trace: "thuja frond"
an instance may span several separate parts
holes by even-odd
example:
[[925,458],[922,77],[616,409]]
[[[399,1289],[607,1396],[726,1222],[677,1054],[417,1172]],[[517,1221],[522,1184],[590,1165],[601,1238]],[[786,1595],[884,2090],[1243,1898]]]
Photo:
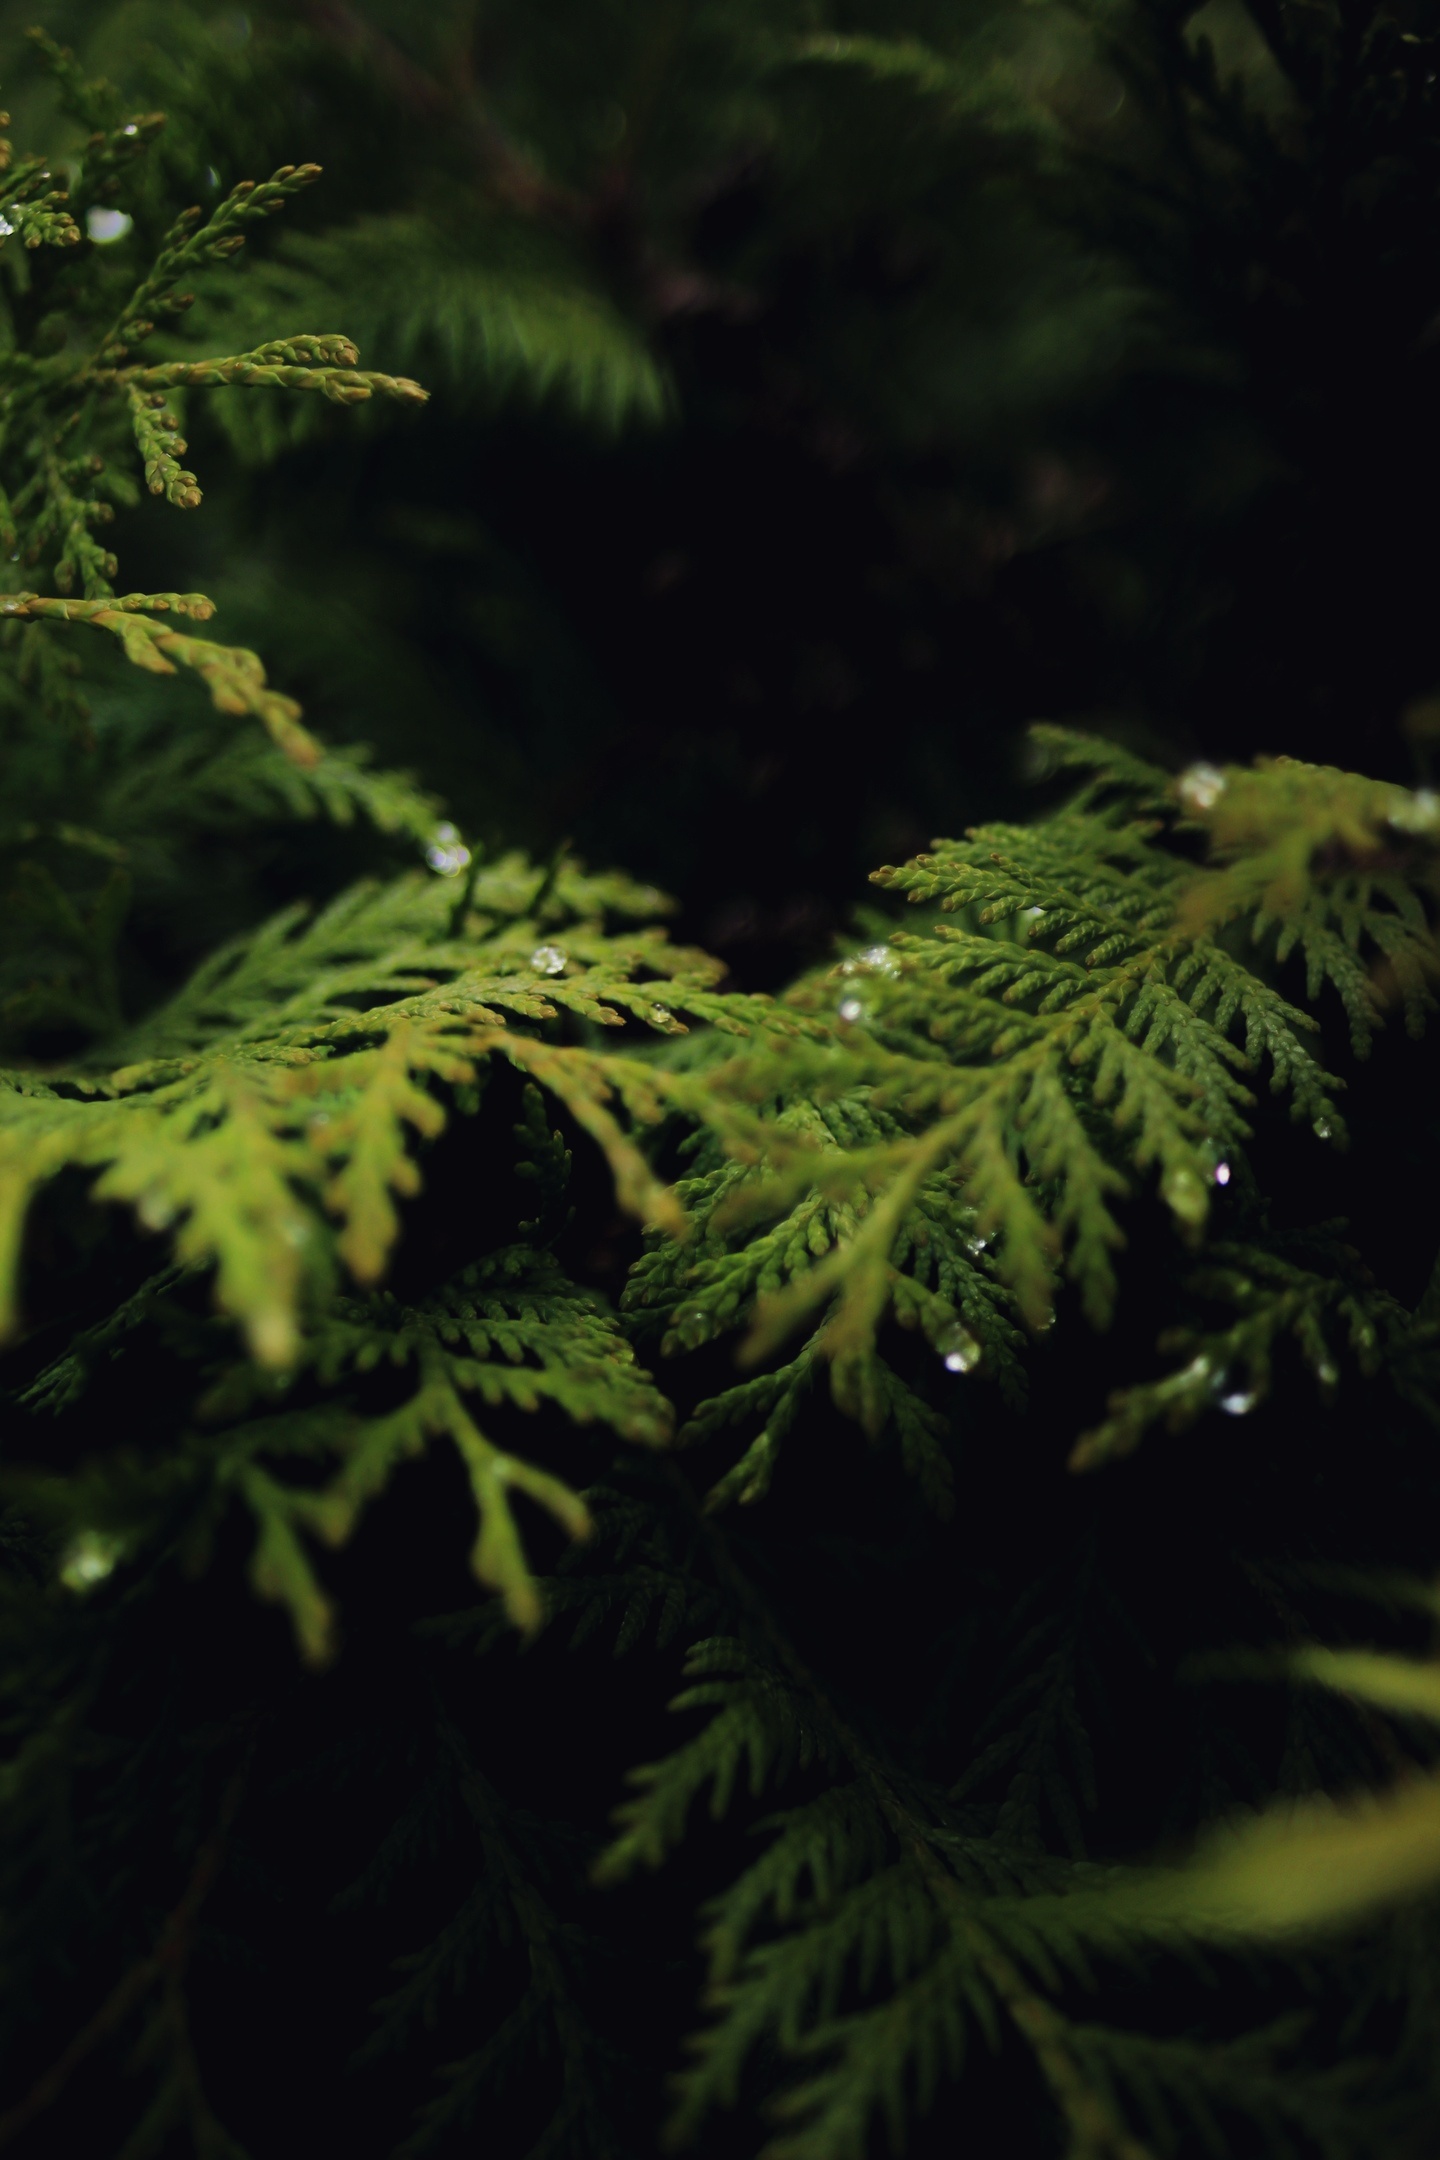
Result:
[[[723,1609],[701,1559],[694,1528],[609,1483],[587,1488],[584,1498],[592,1529],[585,1542],[570,1546],[542,1587],[546,1624],[562,1633],[574,1649],[594,1640],[609,1640],[616,1659],[647,1645],[662,1650],[721,1622]],[[449,1615],[428,1624],[427,1631],[454,1645],[484,1653],[504,1638],[494,1607]],[[629,1458],[630,1473],[647,1458]]]
[[1344,2160],[1362,2148],[1366,2133],[1359,2105],[1364,2086],[1374,2080],[1374,2067],[1358,2060],[1318,2074],[1293,2059],[1307,2025],[1302,2014],[1224,2044],[1165,2038],[1088,2023],[1072,2027],[1072,2041],[1090,2079],[1117,2105],[1129,2108],[1159,2151],[1176,2150],[1184,2139],[1196,2141],[1219,2160],[1234,2149],[1231,2139],[1236,2124],[1254,2125],[1271,2150],[1316,2152],[1328,2160]]
[[1022,2033],[1074,2134],[1088,2125],[1089,2149],[1132,2160],[1141,2150],[1099,2085],[1089,2085],[1066,2019],[1045,1997],[1069,1980],[1089,1985],[1093,1952],[1124,1950],[1127,1930],[1104,1901],[1066,1896],[1066,1867],[963,1830],[939,1795],[927,1794],[847,1729],[805,1675],[733,1640],[698,1644],[677,1711],[710,1710],[709,1723],[670,1757],[633,1775],[641,1791],[618,1812],[619,1834],[599,1865],[602,1881],[657,1863],[682,1840],[692,1805],[707,1796],[712,1815],[725,1813],[744,1790],[756,1799],[805,1764],[822,1763],[828,1775],[825,1793],[769,1819],[766,1851],[708,1909],[711,2024],[695,2043],[696,2062],[680,2079],[671,2137],[686,2141],[714,2109],[736,2103],[756,2049],[779,2046],[797,2076],[771,2104],[780,2127],[765,2151],[860,2160],[877,2117],[897,2144],[909,2119],[961,2073],[972,2031],[993,2046],[1007,2024]]
[[[1322,1142],[1342,1139],[1338,1086],[1311,1048],[1318,1022],[1275,984],[1290,944],[1249,959],[1194,919],[1196,871],[1170,835],[1193,817],[1194,776],[1175,787],[1127,755],[1049,731],[1047,753],[1095,768],[1077,804],[1032,827],[987,827],[877,878],[934,914],[929,923],[803,984],[790,998],[797,1011],[831,1015],[832,1041],[741,1054],[710,1072],[711,1089],[759,1104],[781,1097],[748,1137],[753,1171],[716,1173],[715,1220],[774,1222],[727,1259],[687,1261],[702,1295],[677,1308],[676,1338],[700,1340],[753,1304],[752,1355],[764,1355],[798,1322],[827,1314],[820,1340],[841,1402],[876,1420],[875,1331],[887,1311],[932,1330],[944,1307],[907,1288],[897,1262],[948,1221],[950,1310],[984,1346],[980,1276],[964,1274],[963,1238],[988,1245],[990,1261],[1032,1328],[1047,1326],[1063,1269],[1092,1321],[1103,1326],[1114,1306],[1122,1205],[1153,1179],[1183,1242],[1201,1238],[1216,1191],[1249,1138],[1253,1082],[1263,1078]],[[1424,903],[1434,856],[1415,838],[1395,874],[1405,877],[1404,932],[1418,968],[1430,936]],[[1309,873],[1327,908],[1348,908],[1348,864],[1335,877],[1317,860]],[[1322,954],[1323,974],[1353,1006],[1353,967]],[[1333,776],[1316,773],[1317,828],[1332,829]],[[1303,802],[1309,769],[1295,767],[1285,785]],[[991,1340],[990,1363],[1002,1367],[1004,1329]],[[642,1274],[637,1300],[660,1289]],[[1251,915],[1263,937],[1271,914]]]
[[609,1158],[626,1206],[679,1227],[679,1211],[615,1113],[653,1123],[680,1084],[635,1058],[610,1057],[530,1031],[564,1015],[613,1029],[630,1017],[655,1032],[675,1033],[681,1012],[742,1028],[771,1022],[766,1001],[723,999],[713,990],[714,965],[648,931],[612,940],[584,921],[565,932],[567,946],[539,942],[536,922],[490,914],[517,886],[512,869],[479,873],[461,926],[444,879],[414,879],[345,895],[308,926],[288,912],[206,964],[196,979],[129,1036],[105,1046],[126,1064],[9,1088],[0,1101],[8,1308],[13,1318],[20,1225],[33,1194],[68,1166],[98,1171],[96,1197],[131,1202],[151,1228],[174,1227],[176,1254],[190,1265],[214,1265],[219,1302],[242,1322],[261,1362],[284,1368],[295,1354],[301,1302],[321,1280],[331,1250],[364,1282],[378,1278],[397,1230],[396,1202],[419,1187],[411,1136],[432,1140],[446,1122],[443,1093],[468,1087],[489,1057],[509,1061],[560,1101]]
[[[338,233],[289,236],[277,252],[213,295],[222,319],[243,336],[279,319],[344,319],[367,348],[381,349],[459,402],[512,395],[555,400],[603,429],[662,419],[672,399],[665,372],[647,348],[642,332],[562,248],[536,231],[492,220],[475,221],[462,231],[409,215],[361,218]],[[273,455],[313,429],[317,415],[303,408],[242,407],[228,400],[220,417],[239,447],[251,457]]]
[[1440,1779],[1433,1770],[1433,1728],[1440,1726],[1440,1665],[1433,1660],[1358,1650],[1335,1651],[1312,1647],[1278,1657],[1273,1666],[1298,1682],[1334,1692],[1354,1705],[1430,1730],[1430,1746],[1390,1790],[1352,1792],[1338,1800],[1325,1793],[1285,1802],[1209,1833],[1186,1866],[1162,1869],[1110,1895],[1115,1913],[1177,1940],[1258,1941],[1285,1948],[1305,1939],[1352,1927],[1375,1913],[1431,1891],[1440,1875]]
[[1313,1235],[1274,1246],[1213,1242],[1207,1249],[1206,1264],[1191,1275],[1186,1288],[1194,1299],[1227,1308],[1236,1316],[1225,1325],[1170,1329],[1160,1342],[1161,1352],[1184,1361],[1163,1377],[1113,1392],[1104,1421],[1081,1436],[1071,1456],[1071,1467],[1085,1470],[1132,1451],[1157,1425],[1179,1433],[1215,1407],[1230,1416],[1247,1416],[1270,1394],[1276,1350],[1287,1339],[1294,1345],[1324,1400],[1333,1396],[1348,1360],[1367,1378],[1408,1354],[1418,1341],[1413,1317],[1377,1283],[1354,1251],[1337,1239],[1325,1241]]
[[364,1874],[338,1901],[344,1909],[393,1901],[415,1863],[442,1846],[459,1876],[460,1894],[436,1935],[397,1961],[392,1990],[374,2006],[375,2025],[354,2066],[375,2065],[433,2031],[452,2002],[462,2002],[480,1975],[518,1973],[516,1998],[485,2039],[439,2071],[441,2090],[418,2109],[416,2125],[396,2149],[396,2160],[416,2160],[500,2102],[513,2110],[538,2101],[526,2131],[528,2160],[560,2160],[561,2155],[607,2155],[620,2149],[607,2104],[615,2073],[615,2049],[598,2033],[592,2014],[598,1944],[564,1917],[555,1900],[578,1872],[575,1833],[509,1803],[479,1767],[472,1748],[438,1698],[431,1697],[431,1728],[418,1761],[412,1761],[403,1809]]
[[[448,1440],[466,1471],[480,1525],[471,1560],[477,1581],[499,1592],[512,1623],[532,1630],[543,1616],[540,1595],[528,1565],[512,1497],[518,1494],[550,1514],[570,1537],[587,1537],[591,1521],[584,1501],[559,1478],[487,1435],[485,1422],[550,1407],[572,1424],[601,1427],[633,1444],[654,1448],[670,1434],[671,1410],[599,1301],[575,1288],[551,1257],[526,1244],[497,1250],[422,1302],[407,1306],[386,1295],[331,1301],[296,1343],[288,1373],[280,1380],[245,1362],[211,1385],[203,1401],[203,1425],[178,1460],[202,1510],[235,1497],[251,1512],[258,1532],[251,1572],[258,1592],[286,1607],[306,1658],[322,1663],[333,1649],[333,1610],[316,1572],[309,1541],[342,1545],[401,1463],[424,1453],[433,1439]],[[80,1339],[29,1391],[35,1407],[60,1410],[81,1395],[96,1365],[151,1319],[180,1276],[172,1270],[148,1284],[103,1327]],[[89,1472],[83,1500],[93,1522],[125,1547],[155,1527],[138,1514],[134,1465],[122,1464],[111,1479],[99,1462]],[[393,1399],[397,1381],[407,1392],[384,1409],[373,1406],[377,1385]]]
[[[854,1198],[826,1194],[823,1162],[896,1141],[905,1129],[859,1090],[833,1101],[804,1102],[784,1109],[763,1137],[798,1135],[824,1158],[817,1181],[788,1207],[778,1201],[763,1169],[725,1160],[676,1186],[694,1229],[685,1244],[656,1240],[635,1270],[625,1300],[643,1334],[656,1329],[664,1352],[688,1351],[720,1337],[764,1299],[779,1296],[837,1257],[855,1235],[861,1217]],[[739,1462],[714,1485],[709,1504],[756,1500],[767,1490],[782,1441],[827,1358],[835,1372],[837,1398],[873,1431],[892,1427],[906,1464],[941,1511],[950,1503],[950,1468],[942,1443],[946,1419],[889,1360],[872,1349],[837,1367],[823,1326],[792,1361],[702,1401],[681,1434],[682,1443],[707,1441],[724,1429],[758,1427]],[[925,1339],[952,1374],[983,1364],[1012,1402],[1024,1394],[1013,1306],[953,1178],[938,1172],[921,1186],[889,1254],[889,1294],[896,1320]],[[754,1216],[773,1214],[779,1219],[757,1228]]]
[[[318,167],[285,165],[263,183],[241,182],[208,215],[194,207],[174,222],[152,267],[116,306],[112,278],[87,261],[88,277],[57,269],[53,275],[66,309],[61,348],[38,353],[15,343],[0,359],[0,439],[6,454],[5,490],[0,499],[0,543],[27,572],[45,565],[59,595],[82,594],[76,602],[22,589],[0,602],[10,617],[88,622],[113,634],[132,663],[154,673],[194,668],[223,712],[256,714],[289,753],[312,763],[319,749],[299,724],[299,706],[268,687],[256,655],[194,637],[154,618],[168,614],[204,621],[215,611],[204,595],[115,595],[116,559],[94,533],[139,494],[127,467],[137,450],[148,490],[184,510],[201,503],[199,483],[181,462],[187,447],[169,394],[189,389],[250,387],[316,392],[331,402],[350,405],[380,395],[415,405],[426,393],[410,379],[359,371],[356,347],[343,335],[302,333],[211,360],[177,360],[146,365],[132,359],[163,321],[183,313],[195,299],[183,282],[235,255],[255,223],[271,216],[318,177]],[[0,242],[17,233],[28,248],[73,246],[81,238],[42,159],[14,164],[0,182]],[[109,200],[119,195],[163,123],[155,114],[115,124],[113,116],[82,155],[76,194]],[[95,113],[113,103],[102,84],[85,84],[67,53],[42,41],[72,108]]]
[[980,1795],[1003,1780],[1004,1796],[995,1815],[995,1836],[1018,1851],[1045,1851],[1042,1823],[1047,1815],[1058,1829],[1063,1846],[1077,1858],[1087,1849],[1083,1816],[1097,1805],[1094,1750],[1081,1693],[1100,1694],[1099,1667],[1090,1639],[1102,1599],[1093,1548],[1087,1551],[1058,1605],[1045,1596],[1052,1586],[1043,1580],[1015,1613],[1009,1648],[996,1682],[1002,1691],[975,1739],[978,1750],[951,1791],[956,1800]]
[[232,715],[254,714],[279,746],[299,764],[309,767],[322,756],[318,743],[300,723],[298,702],[270,688],[260,657],[244,649],[223,646],[178,630],[155,618],[169,614],[204,622],[214,614],[214,604],[204,595],[155,594],[77,601],[21,592],[0,598],[0,615],[18,620],[82,622],[115,636],[130,663],[149,673],[171,675],[181,666],[192,669],[205,684],[218,711]]
[[755,1659],[737,1639],[717,1636],[694,1645],[687,1659],[684,1688],[670,1706],[677,1712],[707,1709],[713,1713],[696,1736],[662,1762],[637,1769],[629,1777],[639,1794],[616,1812],[619,1834],[607,1849],[596,1873],[601,1881],[620,1881],[638,1864],[659,1865],[682,1841],[692,1807],[703,1798],[715,1819],[724,1816],[738,1788],[756,1797],[795,1767],[834,1755],[824,1730],[806,1714],[808,1706],[781,1674]]
[[1264,759],[1252,769],[1197,767],[1182,776],[1178,790],[1188,813],[1206,830],[1218,867],[1196,879],[1185,899],[1184,920],[1205,929],[1248,917],[1255,942],[1274,939],[1277,960],[1298,949],[1305,958],[1310,999],[1329,981],[1343,998],[1356,1054],[1364,1055],[1388,1006],[1401,1003],[1410,1033],[1419,1033],[1435,1001],[1436,954],[1426,901],[1435,891],[1435,846],[1440,837],[1440,802],[1434,795],[1288,759]]
[[[481,1524],[471,1563],[478,1582],[500,1592],[512,1623],[532,1629],[541,1617],[541,1602],[528,1568],[509,1495],[517,1491],[550,1512],[570,1536],[587,1536],[590,1518],[582,1501],[562,1481],[488,1439],[470,1408],[531,1411],[550,1403],[576,1423],[600,1422],[627,1439],[654,1446],[669,1435],[669,1408],[600,1308],[576,1293],[563,1276],[524,1248],[491,1256],[427,1306],[408,1310],[385,1301],[335,1309],[307,1347],[306,1364],[325,1382],[332,1405],[337,1383],[385,1364],[413,1372],[416,1391],[396,1409],[340,1425],[329,1410],[314,1435],[343,1465],[328,1485],[316,1490],[285,1487],[256,1463],[266,1444],[266,1427],[237,1443],[246,1458],[239,1483],[261,1526],[253,1572],[258,1589],[288,1606],[307,1654],[321,1659],[329,1648],[328,1611],[296,1533],[307,1529],[330,1543],[344,1542],[367,1501],[383,1490],[398,1463],[422,1452],[431,1436],[448,1438],[464,1463]],[[283,1425],[277,1435],[282,1453],[293,1441]]]

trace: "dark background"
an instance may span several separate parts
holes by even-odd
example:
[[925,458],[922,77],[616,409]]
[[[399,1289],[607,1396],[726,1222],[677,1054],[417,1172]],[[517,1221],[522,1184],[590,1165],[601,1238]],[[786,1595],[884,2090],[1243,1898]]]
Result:
[[[186,334],[204,350],[314,322],[355,332],[368,365],[419,374],[434,391],[425,413],[261,415],[243,393],[190,403],[191,454],[210,498],[199,518],[148,505],[116,538],[135,584],[203,586],[325,732],[416,768],[469,833],[621,863],[680,897],[684,925],[756,987],[825,952],[873,868],[979,816],[1034,806],[1022,730],[1041,716],[1117,733],[1171,761],[1282,751],[1411,778],[1437,673],[1432,640],[1440,305],[1432,32],[1402,9],[1316,22],[1294,51],[1239,6],[1143,7],[1094,29],[1068,10],[895,0],[868,7],[598,6],[167,5],[54,5],[46,25],[171,119],[158,164],[169,207],[285,159],[318,158],[327,175],[197,307]],[[954,75],[895,74],[796,51],[815,32],[928,38]],[[23,63],[7,93],[28,137],[67,137]]]

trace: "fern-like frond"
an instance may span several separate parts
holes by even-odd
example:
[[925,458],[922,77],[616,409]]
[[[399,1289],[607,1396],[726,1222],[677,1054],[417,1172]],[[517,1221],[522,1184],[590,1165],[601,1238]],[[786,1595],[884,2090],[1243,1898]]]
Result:
[[[665,371],[648,349],[642,332],[569,254],[537,232],[494,221],[454,233],[432,220],[402,214],[364,218],[324,236],[292,235],[266,260],[213,294],[233,332],[258,335],[277,319],[342,318],[363,346],[423,375],[453,403],[512,395],[555,400],[602,429],[659,420],[670,410],[671,392]],[[218,415],[243,453],[271,457],[313,430],[315,414],[276,405],[240,410],[228,401]]]
[[1368,1378],[1389,1361],[1402,1360],[1416,1338],[1412,1317],[1372,1279],[1354,1251],[1335,1241],[1325,1248],[1315,1237],[1292,1241],[1299,1251],[1217,1241],[1208,1248],[1206,1264],[1190,1278],[1189,1291],[1198,1299],[1228,1308],[1236,1317],[1224,1326],[1175,1328],[1162,1339],[1160,1350],[1184,1361],[1162,1377],[1113,1392],[1105,1419],[1080,1437],[1071,1456],[1071,1468],[1088,1469],[1132,1451],[1157,1425],[1178,1433],[1214,1409],[1230,1416],[1247,1416],[1270,1394],[1275,1356],[1282,1341],[1292,1342],[1324,1400],[1333,1397],[1347,1360]]
[[[724,999],[712,989],[714,965],[646,933],[609,941],[594,923],[576,923],[563,948],[532,920],[504,916],[507,899],[533,906],[543,895],[508,862],[476,877],[462,923],[446,879],[417,877],[344,895],[309,925],[289,911],[208,962],[172,1003],[106,1051],[127,1061],[0,1099],[7,1310],[15,1314],[14,1260],[29,1199],[67,1166],[99,1172],[96,1197],[130,1202],[150,1229],[173,1228],[177,1255],[190,1265],[214,1265],[219,1302],[242,1322],[261,1361],[283,1368],[295,1353],[304,1287],[322,1281],[330,1250],[363,1282],[378,1278],[397,1230],[396,1204],[419,1186],[412,1142],[434,1138],[446,1122],[444,1095],[468,1087],[487,1058],[505,1059],[556,1097],[609,1158],[624,1205],[679,1229],[683,1217],[622,1120],[654,1123],[675,1095],[701,1102],[697,1089],[634,1058],[612,1057],[529,1032],[562,1017],[616,1029],[629,1018],[662,1035],[718,1013],[730,1028],[792,1024],[761,999]],[[579,878],[561,885],[562,904],[626,902],[627,889]]]

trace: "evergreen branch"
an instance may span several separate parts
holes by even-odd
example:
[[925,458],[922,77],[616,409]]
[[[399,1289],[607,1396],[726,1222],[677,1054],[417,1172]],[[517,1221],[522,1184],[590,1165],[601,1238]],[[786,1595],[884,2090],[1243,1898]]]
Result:
[[158,594],[82,600],[54,599],[24,592],[0,598],[0,617],[83,622],[116,636],[130,663],[149,673],[174,674],[178,665],[192,669],[205,682],[217,710],[229,714],[252,714],[260,720],[277,744],[300,765],[314,765],[321,755],[320,747],[299,721],[300,705],[268,687],[262,662],[255,653],[188,636],[151,618],[168,611],[203,622],[213,614],[215,605],[202,595]]
[[[1006,1865],[927,1816],[902,1779],[846,1721],[787,1640],[712,1528],[706,1538],[722,1578],[765,1643],[765,1654],[725,1640],[698,1646],[690,1670],[698,1681],[673,1707],[713,1709],[711,1723],[667,1761],[632,1775],[642,1793],[617,1812],[620,1833],[598,1866],[602,1882],[659,1862],[681,1837],[692,1798],[710,1785],[712,1814],[724,1813],[746,1763],[752,1794],[815,1757],[859,1778],[820,1804],[780,1820],[777,1843],[713,1909],[711,1997],[718,2021],[698,2042],[699,2060],[683,2079],[671,2136],[689,2137],[712,2106],[734,2100],[743,2063],[758,2041],[776,2036],[788,2053],[832,2055],[835,2066],[784,2095],[777,2112],[797,2125],[766,2146],[770,2153],[860,2154],[872,2113],[882,2112],[897,2137],[912,2106],[926,2102],[943,2072],[958,2072],[967,2018],[993,2036],[1000,2013],[1023,2035],[1080,2154],[1115,2160],[1149,2160],[1102,2090],[1087,2078],[1067,2021],[1028,1982],[1022,1965],[1038,1965],[1054,1985],[1057,1959],[1084,1969],[1082,1907],[1062,1897],[1013,1901],[974,1892],[961,1878],[975,1864],[992,1879]],[[855,1967],[867,1994],[887,1967],[891,1989],[873,2009],[837,2016],[845,1976]],[[747,1951],[750,1931],[771,1907],[791,1920],[791,1933]],[[1097,1941],[1119,1946],[1125,1930],[1099,1919]],[[818,1895],[799,1895],[807,1875]]]
[[205,220],[199,207],[185,210],[173,224],[153,268],[139,284],[100,343],[94,364],[96,369],[119,366],[132,348],[152,334],[156,316],[183,311],[193,296],[176,295],[175,288],[185,278],[218,261],[229,258],[245,244],[246,227],[283,209],[285,202],[319,178],[320,167],[310,164],[301,166],[281,165],[266,182],[240,181]]
[[[386,351],[463,405],[519,392],[537,401],[556,401],[606,430],[665,419],[674,404],[669,378],[637,325],[570,254],[482,218],[460,233],[412,215],[363,217],[339,233],[290,235],[272,258],[255,267],[243,290],[213,296],[235,337],[261,332],[279,315],[298,320],[340,317],[353,326],[358,343]],[[219,421],[250,456],[271,456],[315,423],[314,410],[242,407],[227,399],[216,411]]]
[[163,391],[144,392],[132,382],[128,388],[127,398],[136,439],[144,464],[146,485],[151,494],[162,495],[177,508],[197,508],[203,498],[194,474],[183,469],[178,462],[189,446],[179,432],[178,417],[166,407]]
[[1367,1377],[1406,1354],[1412,1339],[1412,1321],[1396,1301],[1374,1285],[1348,1248],[1322,1253],[1330,1265],[1321,1271],[1322,1251],[1312,1239],[1308,1266],[1289,1259],[1284,1250],[1228,1243],[1212,1244],[1204,1267],[1189,1280],[1192,1295],[1239,1310],[1228,1327],[1169,1329],[1159,1349],[1186,1361],[1160,1379],[1115,1391],[1109,1398],[1108,1417],[1079,1438],[1069,1460],[1072,1470],[1089,1470],[1134,1450],[1157,1424],[1176,1434],[1216,1407],[1230,1416],[1248,1415],[1270,1395],[1276,1349],[1287,1336],[1292,1338],[1325,1400],[1334,1395],[1347,1354]]
[[316,391],[335,404],[350,405],[365,402],[377,393],[411,404],[425,403],[429,394],[414,380],[358,369],[356,347],[347,339],[304,337],[273,342],[248,353],[209,360],[177,361],[141,367],[91,369],[88,379],[100,386],[123,386],[134,402],[178,387],[250,387]]

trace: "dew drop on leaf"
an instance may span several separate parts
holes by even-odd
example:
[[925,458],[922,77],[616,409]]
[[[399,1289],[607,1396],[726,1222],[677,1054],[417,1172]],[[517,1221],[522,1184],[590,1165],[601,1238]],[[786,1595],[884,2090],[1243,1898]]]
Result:
[[535,948],[530,957],[530,966],[535,973],[548,976],[560,975],[566,965],[566,954],[560,947],[547,944]]
[[1400,807],[1390,813],[1388,822],[1398,830],[1415,833],[1434,832],[1440,824],[1440,797],[1434,789],[1422,788],[1413,792]]
[[133,219],[123,211],[96,206],[90,209],[86,216],[86,227],[89,238],[97,245],[108,245],[120,240],[129,233],[133,225]]
[[982,1359],[982,1347],[975,1337],[958,1322],[944,1331],[934,1344],[948,1371],[966,1374],[976,1369]]
[[1178,784],[1178,792],[1183,806],[1192,811],[1203,812],[1212,808],[1225,790],[1227,783],[1224,773],[1212,764],[1201,762],[1192,765],[1181,774]]

